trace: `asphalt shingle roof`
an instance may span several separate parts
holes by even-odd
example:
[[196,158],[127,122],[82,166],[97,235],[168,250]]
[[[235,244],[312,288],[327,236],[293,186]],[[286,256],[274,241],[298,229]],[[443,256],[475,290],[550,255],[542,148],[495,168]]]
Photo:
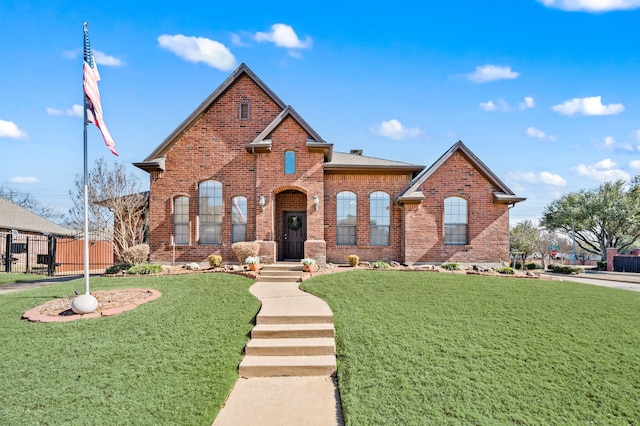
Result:
[[27,232],[49,233],[55,235],[71,235],[76,232],[71,230],[50,221],[15,204],[1,197],[0,198],[0,229],[15,230]]

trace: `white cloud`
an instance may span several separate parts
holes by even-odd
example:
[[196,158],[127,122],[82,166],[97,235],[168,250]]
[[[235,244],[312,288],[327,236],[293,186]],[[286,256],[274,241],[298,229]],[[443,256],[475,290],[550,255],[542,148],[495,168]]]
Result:
[[640,160],[631,160],[629,164],[629,168],[634,169],[640,169]]
[[93,49],[93,52],[95,60],[99,65],[110,66],[122,66],[125,64],[121,60],[110,55],[108,55],[100,51]]
[[378,135],[388,137],[395,140],[399,140],[418,136],[422,133],[419,128],[406,128],[396,119],[392,119],[387,121],[383,121],[378,128],[371,129],[372,132]]
[[176,35],[171,35],[163,34],[158,37],[159,46],[168,50],[187,61],[195,63],[202,62],[214,68],[224,71],[228,71],[235,67],[236,62],[235,58],[228,48],[222,44],[216,41],[201,37],[184,36],[180,34]]
[[46,107],[45,110],[48,115],[55,116],[59,116],[64,115],[76,117],[83,117],[84,115],[83,106],[78,104],[74,104],[71,108],[67,108],[64,112],[63,110],[50,107]]
[[27,133],[22,130],[13,122],[0,119],[0,137],[3,137],[17,139],[23,139],[27,137]]
[[506,101],[502,99],[498,99],[495,103],[491,100],[486,102],[480,103],[480,108],[485,111],[489,112],[493,112],[497,111],[506,112],[511,111]]
[[620,179],[629,180],[630,178],[629,174],[619,169],[617,164],[610,159],[604,159],[592,165],[578,164],[580,165],[570,168],[581,176],[590,178],[602,182],[611,181],[615,181]]
[[536,0],[548,7],[560,9],[566,11],[606,12],[616,10],[628,10],[635,9],[640,7],[640,0]]
[[534,127],[528,127],[526,130],[526,134],[531,137],[536,138],[542,140],[550,141],[554,141],[557,139],[555,135],[548,135],[544,132],[541,130]]
[[529,109],[535,107],[535,101],[533,97],[525,97],[523,101],[519,103],[519,108],[520,110],[524,110]]
[[512,180],[530,183],[535,184],[544,184],[550,186],[559,187],[563,187],[567,184],[566,180],[559,175],[553,174],[544,170],[542,173],[536,174],[532,172],[515,172],[509,173],[508,177]]
[[601,96],[594,96],[596,97],[574,98],[575,99],[565,101],[564,103],[553,106],[552,110],[560,114],[573,116],[578,115],[592,116],[601,115],[613,115],[618,114],[624,111],[624,104],[613,104],[603,105],[602,103]]
[[505,79],[516,79],[520,74],[511,70],[511,67],[507,66],[499,66],[488,64],[482,66],[478,66],[473,73],[468,74],[467,78],[473,82],[480,83]]
[[640,151],[640,147],[635,147],[630,143],[618,143],[613,136],[607,136],[603,138],[603,142],[601,148],[614,150],[619,151],[633,152]]
[[16,176],[9,179],[11,183],[26,184],[31,184],[38,183],[38,179],[35,177],[30,177]]
[[271,32],[258,32],[254,35],[254,39],[259,42],[273,42],[276,46],[291,49],[306,49],[311,47],[312,43],[312,39],[308,37],[303,41],[300,40],[291,26],[282,23],[278,23],[271,26]]

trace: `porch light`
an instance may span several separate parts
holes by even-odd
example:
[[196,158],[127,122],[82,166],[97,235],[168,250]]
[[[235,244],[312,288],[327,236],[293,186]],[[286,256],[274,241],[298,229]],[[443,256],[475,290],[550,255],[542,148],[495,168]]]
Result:
[[265,198],[262,194],[259,198],[259,205],[261,206],[262,210],[263,211],[264,211],[266,203]]
[[318,210],[319,202],[319,198],[315,193],[313,196],[313,204],[316,211]]

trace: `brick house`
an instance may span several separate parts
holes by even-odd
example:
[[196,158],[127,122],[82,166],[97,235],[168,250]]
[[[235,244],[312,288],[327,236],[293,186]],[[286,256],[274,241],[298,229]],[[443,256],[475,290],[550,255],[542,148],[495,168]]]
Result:
[[209,254],[220,253],[225,261],[236,261],[231,245],[238,241],[257,241],[260,245],[260,256],[263,263],[312,257],[319,262],[345,263],[349,254],[358,254],[362,260],[392,260],[411,263],[456,261],[461,262],[498,262],[508,260],[509,207],[525,199],[517,196],[461,142],[457,142],[430,167],[364,156],[361,151],[337,152],[292,107],[287,105],[243,63],[142,162],[133,163],[150,174],[150,226],[149,239],[152,262],[204,261]]

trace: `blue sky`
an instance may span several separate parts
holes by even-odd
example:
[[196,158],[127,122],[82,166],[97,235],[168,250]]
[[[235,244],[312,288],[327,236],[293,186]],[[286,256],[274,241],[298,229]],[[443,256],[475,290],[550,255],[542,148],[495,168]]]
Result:
[[596,187],[605,180],[628,179],[640,173],[640,0],[505,0],[416,2],[220,2],[206,1],[176,2],[118,1],[100,2],[3,0],[0,11],[0,184],[34,194],[40,200],[64,212],[71,206],[68,192],[83,166],[82,83],[83,21],[87,21],[101,76],[100,87],[104,117],[121,157],[111,155],[95,126],[89,126],[89,161],[99,158],[126,163],[148,188],[148,175],[134,167],[170,134],[239,64],[245,62],[285,103],[290,104],[337,152],[360,148],[367,155],[429,166],[456,141],[461,140],[516,193],[529,199],[511,210],[511,220],[537,219],[546,205],[567,192]]

